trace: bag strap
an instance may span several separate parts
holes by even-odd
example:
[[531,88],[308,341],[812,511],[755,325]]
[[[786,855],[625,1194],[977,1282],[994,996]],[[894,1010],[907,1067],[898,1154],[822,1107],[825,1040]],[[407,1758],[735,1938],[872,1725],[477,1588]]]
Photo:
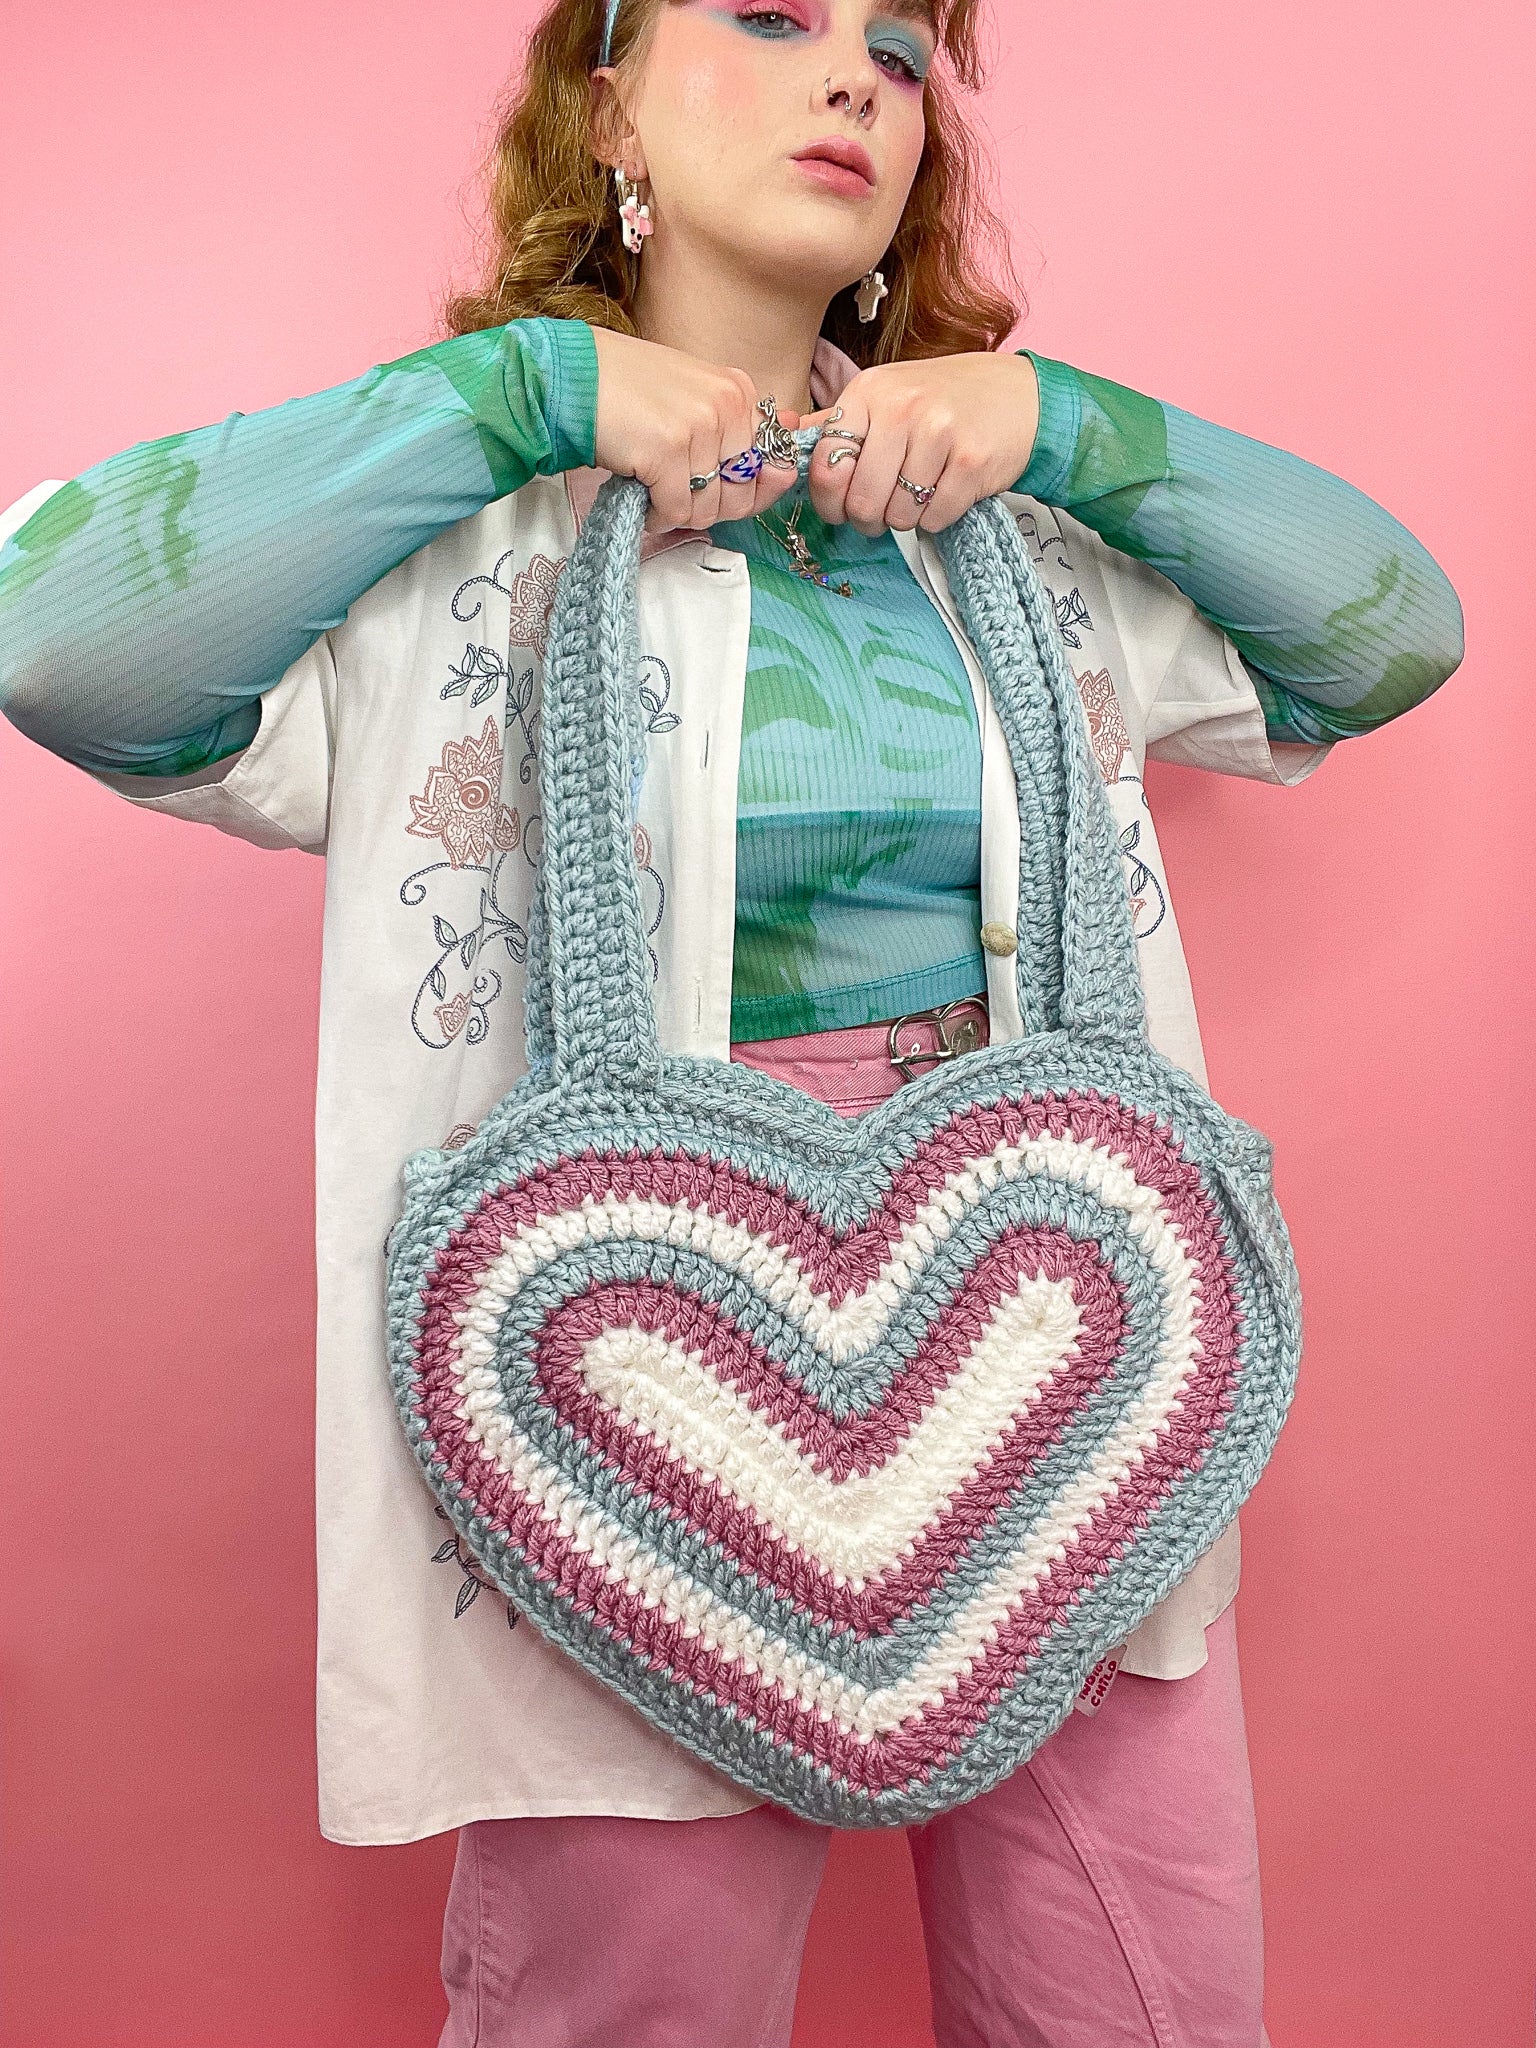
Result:
[[[614,476],[599,491],[558,585],[548,635],[539,741],[543,848],[530,925],[526,1006],[528,1066],[560,1078],[641,1082],[659,1072],[660,1057],[634,847],[634,815],[645,760],[638,700],[637,564],[648,495],[642,483]],[[1006,509],[990,498],[936,537],[952,591],[992,693],[1014,764],[1019,795],[1021,860],[1016,979],[1024,1029],[1123,1039],[1144,1034],[1144,1009],[1133,927],[1115,823],[1092,755],[1082,706],[1061,645],[1053,606]],[[816,436],[800,434],[802,469]]]
[[539,780],[544,839],[532,914],[525,1002],[529,1069],[549,1066],[556,1079],[642,1081],[659,1071],[660,1058],[635,859],[633,809],[644,759],[636,695],[639,664],[637,578],[648,491],[635,480],[612,477],[601,487],[559,582],[548,628],[539,739]]
[[1046,1024],[1029,1022],[1042,1008],[1038,995],[1026,1002],[1024,946],[1018,956],[1019,1001],[1027,1029],[1054,1028],[1100,1037],[1141,1039],[1145,1034],[1145,1008],[1133,919],[1120,849],[1118,827],[1093,755],[1083,705],[1065,655],[1052,601],[1007,510],[996,497],[978,503],[936,538],[957,607],[978,654],[1013,758],[1019,793],[1021,856],[1019,930],[1045,928],[1052,943],[1041,943]]

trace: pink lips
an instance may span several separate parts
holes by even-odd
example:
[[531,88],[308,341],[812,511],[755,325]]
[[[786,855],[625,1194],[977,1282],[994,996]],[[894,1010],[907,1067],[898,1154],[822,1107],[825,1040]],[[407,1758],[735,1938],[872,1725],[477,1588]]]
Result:
[[828,138],[807,146],[793,157],[810,177],[830,191],[849,197],[865,197],[877,183],[874,163],[868,151],[858,142],[842,138]]

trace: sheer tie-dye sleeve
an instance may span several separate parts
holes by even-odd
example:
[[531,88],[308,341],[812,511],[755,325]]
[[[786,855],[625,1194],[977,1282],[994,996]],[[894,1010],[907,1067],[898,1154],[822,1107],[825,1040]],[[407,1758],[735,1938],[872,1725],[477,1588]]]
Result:
[[448,527],[539,474],[592,464],[597,372],[592,330],[577,321],[529,320],[448,339],[321,392],[118,452],[52,493],[0,550],[0,708],[16,727],[53,752],[88,769],[161,776],[186,774],[247,746],[258,728],[261,695],[384,574]]
[[1040,381],[1041,414],[1035,449],[1017,489],[1072,514],[1111,545],[1160,571],[1231,638],[1254,680],[1271,740],[1324,743],[1370,731],[1423,701],[1458,667],[1463,653],[1462,612],[1454,588],[1421,542],[1368,495],[1317,465],[1124,387],[1029,351]]

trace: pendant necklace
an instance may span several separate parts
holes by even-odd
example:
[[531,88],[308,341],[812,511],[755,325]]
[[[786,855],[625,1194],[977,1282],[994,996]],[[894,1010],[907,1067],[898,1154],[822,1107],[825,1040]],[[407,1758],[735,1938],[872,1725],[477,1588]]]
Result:
[[755,515],[756,521],[789,555],[789,566],[798,577],[843,597],[850,598],[854,595],[853,585],[845,579],[835,580],[826,573],[812,555],[798,525],[802,504],[797,502],[783,532],[772,525],[763,513]]

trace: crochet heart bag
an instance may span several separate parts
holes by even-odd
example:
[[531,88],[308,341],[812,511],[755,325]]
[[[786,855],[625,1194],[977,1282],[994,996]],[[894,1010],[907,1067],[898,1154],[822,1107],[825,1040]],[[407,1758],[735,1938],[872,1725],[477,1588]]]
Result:
[[601,491],[559,585],[546,659],[540,765],[544,844],[526,998],[529,1068],[461,1150],[413,1153],[387,1255],[388,1347],[399,1413],[427,1481],[482,1570],[543,1633],[667,1733],[742,1785],[818,1823],[860,1827],[918,1822],[994,1787],[1061,1724],[1090,1668],[1150,1612],[1235,1516],[1270,1456],[1292,1394],[1301,1346],[1297,1274],[1270,1178],[1270,1144],[1148,1044],[1127,892],[1112,819],[1047,596],[1002,505],[982,502],[938,538],[950,582],[998,708],[1016,769],[1023,845],[1017,979],[1025,1032],[935,1067],[856,1120],[743,1064],[659,1050],[633,851],[632,800],[641,765],[635,596],[645,488],[614,478]]

